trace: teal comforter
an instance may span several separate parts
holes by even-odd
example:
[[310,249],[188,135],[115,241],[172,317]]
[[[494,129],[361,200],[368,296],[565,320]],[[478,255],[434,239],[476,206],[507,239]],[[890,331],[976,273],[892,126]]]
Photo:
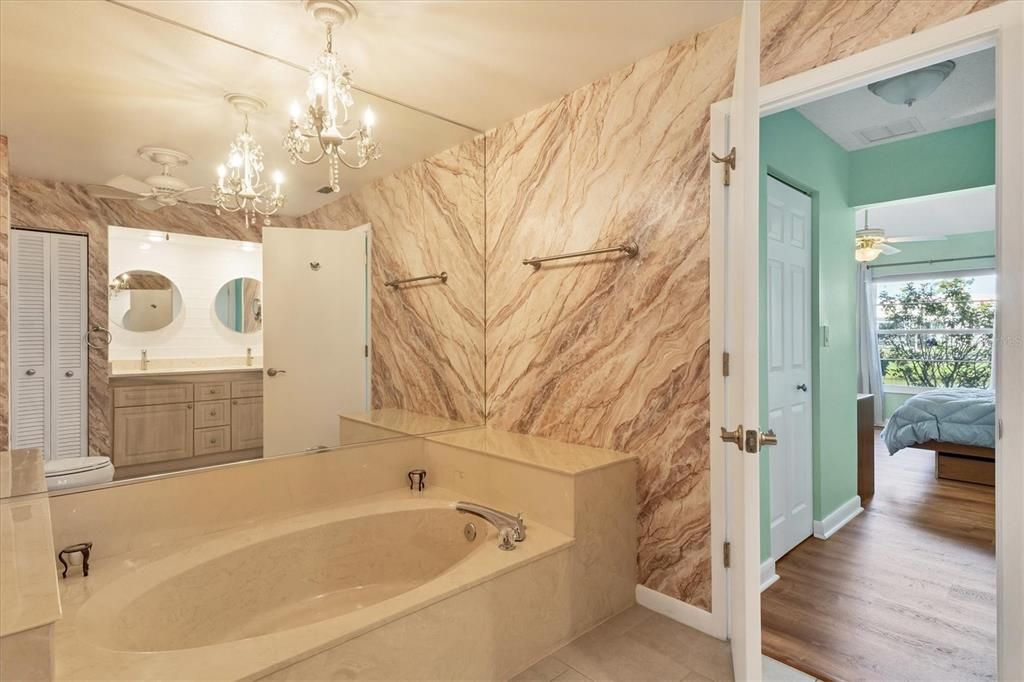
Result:
[[987,389],[968,389],[958,388],[931,390],[915,395],[898,407],[888,421],[881,435],[890,453],[931,440],[983,447],[995,448],[995,392]]

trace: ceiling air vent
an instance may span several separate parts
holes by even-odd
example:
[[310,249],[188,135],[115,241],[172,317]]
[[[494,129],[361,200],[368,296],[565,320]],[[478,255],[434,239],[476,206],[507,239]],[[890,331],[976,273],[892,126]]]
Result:
[[918,119],[913,117],[896,121],[885,125],[873,126],[855,131],[855,135],[868,144],[872,144],[918,132],[924,132],[924,128]]

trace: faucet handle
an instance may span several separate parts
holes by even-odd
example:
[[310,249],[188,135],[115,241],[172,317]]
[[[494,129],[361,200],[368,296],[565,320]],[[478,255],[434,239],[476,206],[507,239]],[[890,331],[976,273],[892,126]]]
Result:
[[507,527],[499,530],[499,549],[506,551],[510,551],[516,549],[516,542],[519,541],[517,537],[516,528]]

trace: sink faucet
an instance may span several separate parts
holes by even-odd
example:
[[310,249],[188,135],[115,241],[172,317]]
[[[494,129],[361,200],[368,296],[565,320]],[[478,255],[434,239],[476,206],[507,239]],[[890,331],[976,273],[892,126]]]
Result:
[[515,543],[524,541],[526,537],[525,522],[521,513],[514,516],[498,510],[473,503],[460,501],[456,503],[455,508],[458,512],[473,515],[485,520],[498,529],[500,542],[499,548],[506,551],[515,549]]
[[141,370],[148,370],[149,361],[147,355],[147,350],[142,348],[141,353]]
[[246,366],[252,366],[253,361],[253,357],[252,348],[248,347],[246,350]]

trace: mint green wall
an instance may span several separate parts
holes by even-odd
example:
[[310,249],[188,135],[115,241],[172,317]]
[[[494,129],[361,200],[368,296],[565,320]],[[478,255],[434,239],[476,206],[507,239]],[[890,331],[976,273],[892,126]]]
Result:
[[861,206],[900,199],[954,191],[974,187],[995,185],[995,120],[982,122],[849,153],[850,169],[849,202],[851,206]]
[[[813,447],[814,519],[822,520],[856,494],[856,367],[857,363],[856,264],[853,258],[854,207],[994,184],[995,154],[994,121],[990,121],[848,153],[796,111],[791,110],[761,119],[761,162],[760,213],[762,262],[766,256],[766,193],[768,173],[813,195],[812,299],[813,385],[815,393]],[[904,253],[890,259],[914,260],[976,254],[995,245],[990,235],[978,234],[953,237],[946,242],[901,244]],[[770,449],[761,460],[761,561],[770,557]],[[761,373],[761,421],[767,425],[767,380]],[[821,346],[821,326],[830,325],[830,347]],[[762,332],[760,367],[767,368],[767,350]],[[761,329],[765,328],[766,302],[761,300]],[[884,274],[906,274],[897,268],[884,268]],[[766,290],[766,274],[761,268],[761,289]],[[974,267],[985,267],[982,261],[967,261]]]
[[[766,202],[768,173],[812,195],[813,214],[812,233],[812,389],[816,398],[813,405],[813,456],[814,518],[819,521],[856,494],[856,436],[855,413],[856,379],[856,264],[851,254],[855,227],[854,211],[847,205],[846,190],[849,180],[848,153],[793,109],[761,119],[761,164],[760,213],[762,262],[766,257]],[[762,561],[770,556],[770,508],[769,449],[761,459],[761,497]],[[762,370],[761,391],[761,424],[767,424],[767,380]],[[830,347],[821,346],[821,325],[830,325]],[[761,343],[761,370],[767,368],[767,347]],[[762,298],[761,317],[763,330],[767,303]],[[766,290],[766,273],[761,269],[761,290]]]

